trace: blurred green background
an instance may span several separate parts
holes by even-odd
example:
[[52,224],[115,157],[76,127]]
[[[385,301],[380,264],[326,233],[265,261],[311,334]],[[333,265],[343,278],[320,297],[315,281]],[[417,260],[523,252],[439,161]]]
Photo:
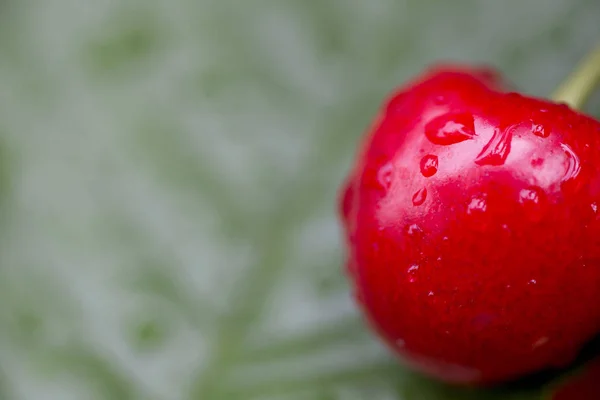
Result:
[[[539,398],[540,392],[482,392],[446,388],[399,367],[364,327],[352,303],[342,269],[341,246],[335,212],[336,190],[351,162],[358,141],[386,94],[438,59],[489,63],[500,69],[523,91],[541,96],[548,94],[600,38],[600,2],[596,0],[196,0],[0,0],[0,400],[142,399],[146,400],[297,399],[390,400]],[[598,96],[587,111],[600,116]]]

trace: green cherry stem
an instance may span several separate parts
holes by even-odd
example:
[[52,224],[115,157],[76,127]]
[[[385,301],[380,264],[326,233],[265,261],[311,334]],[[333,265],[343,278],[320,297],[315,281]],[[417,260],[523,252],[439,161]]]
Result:
[[585,57],[579,65],[566,79],[551,96],[552,101],[565,103],[574,109],[581,109],[592,93],[597,85],[600,84],[600,45]]

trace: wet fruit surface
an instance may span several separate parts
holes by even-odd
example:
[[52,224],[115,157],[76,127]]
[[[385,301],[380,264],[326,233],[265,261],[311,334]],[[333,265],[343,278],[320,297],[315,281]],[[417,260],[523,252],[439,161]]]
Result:
[[465,383],[495,383],[547,368],[562,367],[574,357],[584,343],[600,330],[600,173],[600,123],[565,106],[508,92],[495,73],[451,66],[431,71],[389,99],[359,154],[339,200],[348,251],[348,267],[360,305],[376,330],[403,359],[418,369],[447,381]]

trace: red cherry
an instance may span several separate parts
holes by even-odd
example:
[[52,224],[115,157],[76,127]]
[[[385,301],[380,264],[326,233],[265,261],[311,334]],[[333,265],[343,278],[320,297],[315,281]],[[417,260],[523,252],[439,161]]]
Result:
[[557,390],[552,397],[552,400],[596,400],[600,399],[600,358],[599,358],[586,367],[584,371],[579,375],[573,378],[559,388]]
[[542,369],[565,366],[600,329],[600,123],[563,105],[506,91],[497,73],[448,65],[430,71],[396,93],[388,101],[364,143],[342,193],[340,208],[348,249],[348,266],[361,307],[373,326],[397,353],[415,368],[449,382],[489,384],[513,379]]

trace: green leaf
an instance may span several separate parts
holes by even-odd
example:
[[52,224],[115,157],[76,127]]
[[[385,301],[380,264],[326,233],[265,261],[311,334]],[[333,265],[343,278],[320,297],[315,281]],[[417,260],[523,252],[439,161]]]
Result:
[[[0,282],[0,398],[33,399],[54,398],[226,400],[309,399],[538,399],[542,392],[463,390],[436,383],[407,370],[392,358],[365,325],[353,303],[342,269],[341,245],[335,211],[337,189],[350,164],[358,142],[385,95],[430,63],[446,59],[494,64],[525,91],[541,96],[550,92],[597,39],[600,3],[595,0],[520,1],[262,0],[134,0],[126,2],[47,0],[33,6],[27,2],[7,0],[0,3]],[[597,96],[589,111],[599,111]]]

